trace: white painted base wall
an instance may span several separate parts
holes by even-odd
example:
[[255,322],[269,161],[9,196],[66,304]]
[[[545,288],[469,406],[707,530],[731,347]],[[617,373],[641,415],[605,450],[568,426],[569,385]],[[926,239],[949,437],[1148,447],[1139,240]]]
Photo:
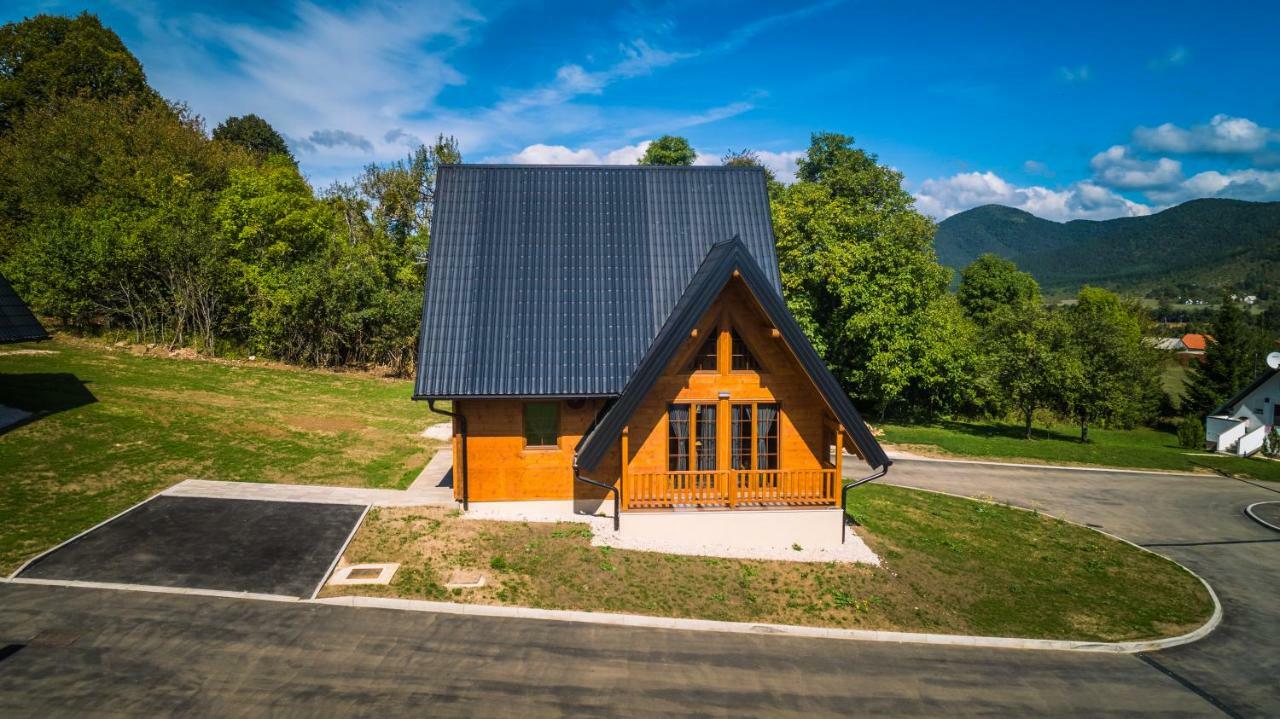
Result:
[[472,502],[466,519],[548,522],[563,521],[588,523],[593,529],[592,545],[640,551],[649,551],[695,556],[811,562],[855,562],[879,565],[879,559],[850,526],[841,542],[841,511],[837,509],[718,510],[658,512],[626,512],[622,514],[620,531],[614,532],[612,517],[603,513],[613,508],[609,504],[597,515],[586,514],[570,500],[557,501]]

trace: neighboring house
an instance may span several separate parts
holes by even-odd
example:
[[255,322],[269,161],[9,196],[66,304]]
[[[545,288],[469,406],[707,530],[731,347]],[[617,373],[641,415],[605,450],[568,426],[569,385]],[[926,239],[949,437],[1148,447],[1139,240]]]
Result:
[[49,339],[49,335],[3,275],[0,273],[0,344],[32,341]]
[[439,169],[414,399],[453,402],[455,497],[466,504],[541,500],[588,512],[599,512],[611,492],[622,510],[830,508],[841,504],[842,449],[855,453],[873,469],[886,470],[890,462],[783,302],[764,173],[757,168],[626,166],[599,167],[458,165]]
[[1149,344],[1159,350],[1173,352],[1181,351],[1184,347],[1180,338],[1147,338]]
[[1188,365],[1194,362],[1198,363],[1203,359],[1208,343],[1214,341],[1211,336],[1201,334],[1189,333],[1177,338],[1177,342],[1174,346],[1175,357],[1181,364]]
[[1227,452],[1241,456],[1249,456],[1259,451],[1263,446],[1266,438],[1275,428],[1277,411],[1276,404],[1280,399],[1280,353],[1274,353],[1267,358],[1270,367],[1246,388],[1214,410],[1206,419],[1206,446],[1216,451]]

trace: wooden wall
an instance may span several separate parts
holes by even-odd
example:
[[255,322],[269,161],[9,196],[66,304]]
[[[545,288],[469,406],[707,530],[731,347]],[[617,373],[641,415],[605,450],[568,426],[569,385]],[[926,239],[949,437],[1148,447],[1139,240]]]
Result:
[[[734,279],[697,325],[697,335],[689,337],[629,423],[629,472],[661,472],[667,470],[667,406],[674,402],[720,402],[718,420],[725,429],[729,421],[728,403],[749,401],[776,402],[780,404],[779,470],[822,468],[825,456],[824,427],[833,421],[822,398],[780,337],[773,336],[771,327],[742,281]],[[603,491],[573,480],[573,450],[603,405],[603,400],[587,399],[577,410],[560,401],[561,432],[557,448],[525,448],[523,436],[523,402],[519,400],[461,400],[454,405],[466,415],[468,427],[469,494],[472,501],[588,499],[603,498]],[[714,372],[694,372],[689,368],[693,357],[707,337],[729,327],[736,329],[762,368],[758,371],[729,371],[729,338],[727,332],[720,336],[721,370]],[[611,484],[621,476],[620,449],[618,443],[590,477]],[[720,442],[721,468],[728,468],[728,442]],[[455,496],[460,497],[461,483],[455,471]],[[723,390],[731,395],[726,402],[718,397]],[[455,457],[461,456],[455,439]]]
[[[560,437],[556,448],[525,447],[523,429],[523,400],[464,400],[455,403],[457,410],[465,415],[468,427],[467,448],[469,492],[471,501],[536,500],[571,499],[578,495],[595,496],[585,491],[590,486],[574,481],[572,470],[573,450],[602,407],[603,399],[585,399],[579,408],[572,408],[569,402],[560,401]],[[461,499],[461,483],[455,460],[454,497]],[[455,458],[461,456],[455,439]],[[616,455],[611,464],[617,465]]]
[[[667,471],[667,410],[670,403],[718,402],[717,422],[721,423],[720,437],[728,437],[729,404],[748,401],[775,402],[780,404],[779,470],[822,468],[824,425],[832,421],[825,403],[783,341],[772,336],[772,328],[741,280],[733,280],[697,325],[697,336],[689,337],[629,423],[629,472],[658,472]],[[729,371],[729,340],[727,332],[721,333],[719,351],[722,366],[718,372],[692,372],[689,364],[709,335],[731,327],[736,329],[761,367],[761,371]],[[718,442],[721,469],[728,469],[728,441]],[[718,399],[721,391],[730,393],[727,402]]]

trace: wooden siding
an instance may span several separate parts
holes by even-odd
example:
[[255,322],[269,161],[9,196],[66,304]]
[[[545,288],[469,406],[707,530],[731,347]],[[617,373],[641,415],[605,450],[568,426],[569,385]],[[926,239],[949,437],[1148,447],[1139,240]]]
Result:
[[[463,400],[456,403],[458,410],[465,415],[468,427],[467,449],[469,494],[472,501],[539,500],[572,499],[596,495],[585,491],[594,487],[573,481],[572,466],[574,448],[602,407],[603,401],[598,399],[583,400],[578,408],[571,407],[570,402],[559,400],[560,416],[560,432],[557,447],[525,447],[523,427],[523,400],[498,399],[494,400]],[[461,499],[460,469],[455,461],[454,497]],[[455,440],[455,458],[460,456],[460,440]],[[616,458],[611,464],[602,466],[616,466]]]
[[[825,468],[824,427],[833,421],[820,395],[781,339],[776,337],[748,290],[737,279],[731,282],[697,325],[696,335],[689,338],[634,415],[629,426],[629,473],[659,473],[667,471],[667,413],[670,403],[717,403],[717,420],[721,441],[717,442],[718,466],[728,470],[730,453],[729,433],[730,405],[745,402],[771,402],[779,404],[779,470],[815,470]],[[720,332],[719,371],[691,371],[691,362],[708,335]],[[735,328],[761,367],[759,371],[730,370],[730,330]],[[728,399],[719,397],[727,391]]]
[[[831,470],[839,464],[828,463],[825,438],[834,438],[834,420],[817,390],[758,308],[753,297],[740,280],[733,280],[710,308],[633,417],[626,433],[590,478],[614,484],[622,477],[621,455],[624,450],[629,459],[627,475],[649,475],[667,472],[667,407],[672,403],[716,403],[719,436],[725,440],[729,437],[730,405],[742,402],[766,402],[779,404],[779,468],[781,472]],[[470,499],[474,501],[581,499],[603,498],[604,492],[573,479],[573,450],[604,404],[602,399],[587,399],[576,410],[566,401],[560,401],[560,438],[556,448],[525,448],[523,433],[523,400],[462,400],[455,404],[467,417],[469,434],[467,448]],[[730,328],[735,329],[761,367],[759,371],[730,370]],[[720,368],[716,371],[693,371],[690,363],[708,336],[718,333]],[[730,441],[717,442],[718,465],[726,471],[730,465]],[[455,496],[460,497],[461,481],[455,481]],[[455,439],[455,458],[462,455]]]

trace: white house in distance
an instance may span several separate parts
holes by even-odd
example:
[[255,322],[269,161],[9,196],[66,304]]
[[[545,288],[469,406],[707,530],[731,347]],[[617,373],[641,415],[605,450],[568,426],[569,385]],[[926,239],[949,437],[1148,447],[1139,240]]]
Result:
[[1206,446],[1220,452],[1226,452],[1240,456],[1249,456],[1261,450],[1269,433],[1276,427],[1276,405],[1280,398],[1280,351],[1267,356],[1269,369],[1237,395],[1221,405],[1206,418]]

